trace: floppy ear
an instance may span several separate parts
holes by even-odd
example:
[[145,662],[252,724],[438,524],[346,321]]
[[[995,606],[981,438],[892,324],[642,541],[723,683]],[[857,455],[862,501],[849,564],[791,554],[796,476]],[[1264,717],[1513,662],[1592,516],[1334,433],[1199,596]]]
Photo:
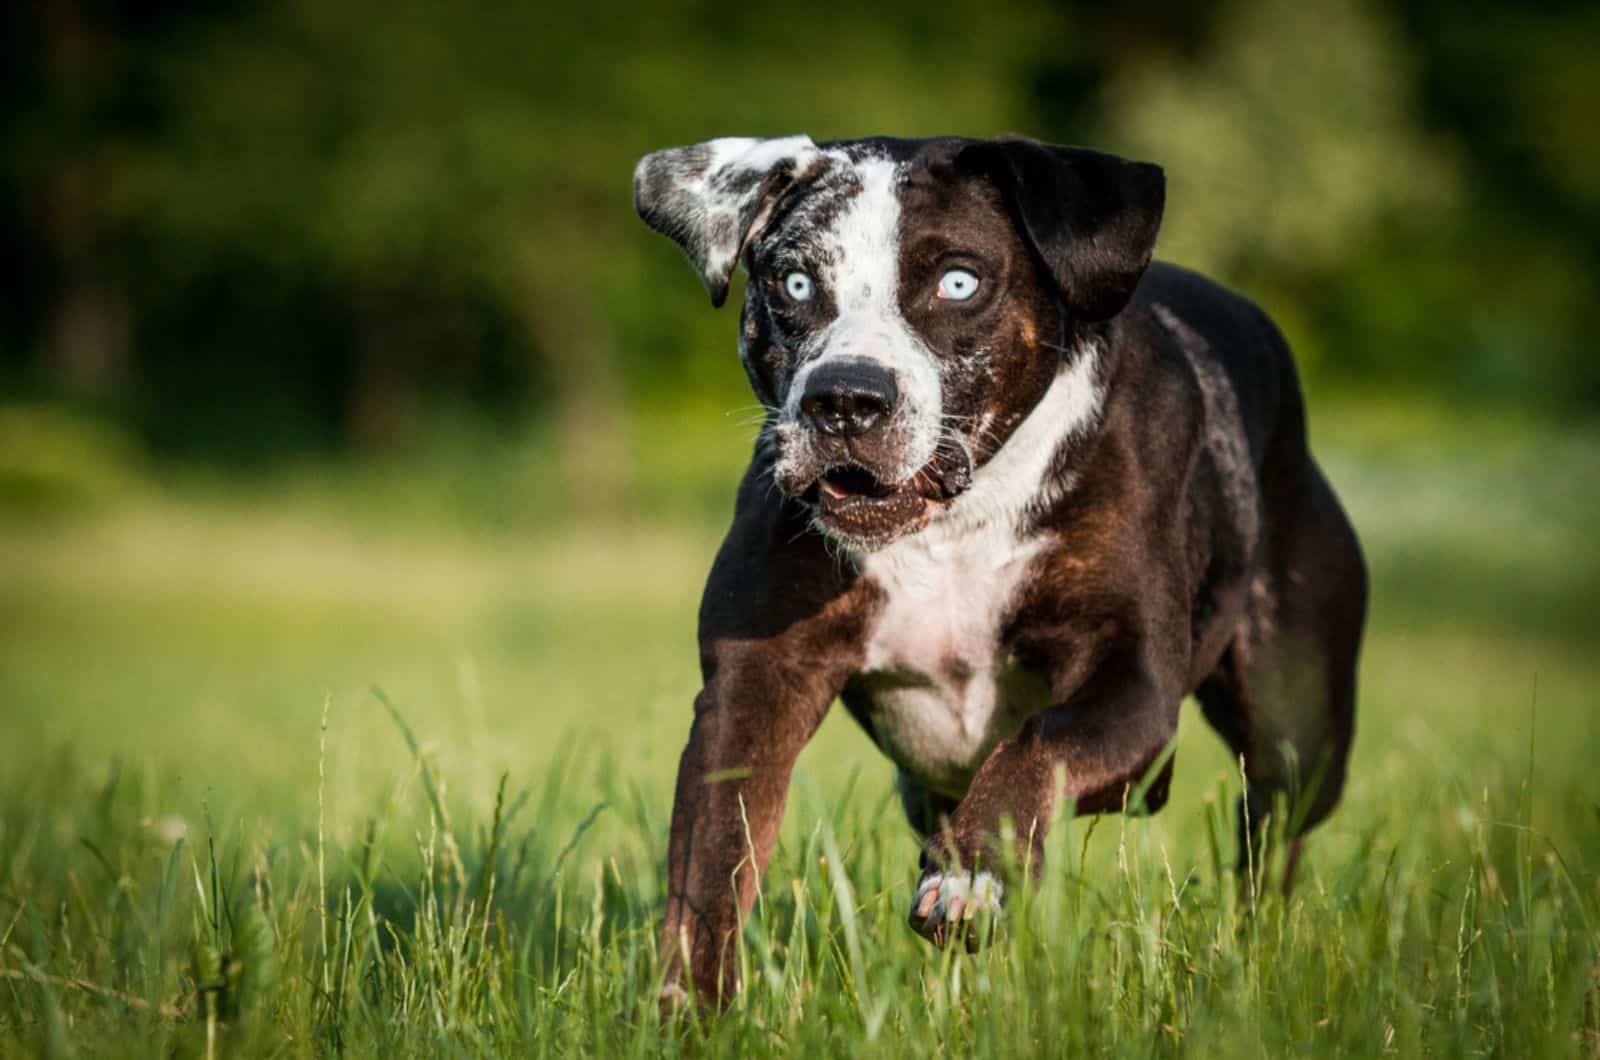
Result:
[[710,293],[713,306],[720,307],[726,299],[732,272],[748,242],[764,227],[781,195],[823,159],[811,138],[802,135],[777,139],[725,138],[653,153],[640,160],[633,177],[634,206],[647,225],[677,242],[700,273]]
[[1129,300],[1152,255],[1164,207],[1165,181],[1162,168],[1082,148],[1054,146],[1021,138],[973,143],[957,155],[957,168],[987,176],[1003,193],[1019,227],[1066,296],[1068,307],[1084,320],[1104,320],[1116,314]]

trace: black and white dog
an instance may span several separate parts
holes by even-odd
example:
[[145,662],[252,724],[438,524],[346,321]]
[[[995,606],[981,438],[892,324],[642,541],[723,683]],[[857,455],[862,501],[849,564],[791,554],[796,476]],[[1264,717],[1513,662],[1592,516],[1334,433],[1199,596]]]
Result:
[[1280,792],[1292,803],[1297,833],[1319,823],[1339,798],[1353,729],[1355,673],[1366,603],[1365,568],[1353,530],[1308,451],[1303,405],[1291,356],[1276,328],[1257,306],[1193,273],[1150,261],[1165,201],[1162,170],[1100,153],[1021,140],[879,139],[819,144],[802,137],[721,140],[649,154],[634,172],[634,203],[646,223],[680,243],[720,306],[737,263],[749,271],[737,348],[767,418],[702,601],[699,635],[704,683],[676,784],[664,942],[669,999],[687,974],[703,999],[725,1000],[737,986],[730,947],[775,840],[795,759],[837,697],[897,765],[907,814],[926,842],[910,923],[937,943],[977,910],[999,908],[1002,883],[987,872],[1004,817],[1035,864],[1056,800],[1082,814],[1118,810],[1141,782],[1150,810],[1164,802],[1180,702],[1190,693],[1245,766],[1254,821]]

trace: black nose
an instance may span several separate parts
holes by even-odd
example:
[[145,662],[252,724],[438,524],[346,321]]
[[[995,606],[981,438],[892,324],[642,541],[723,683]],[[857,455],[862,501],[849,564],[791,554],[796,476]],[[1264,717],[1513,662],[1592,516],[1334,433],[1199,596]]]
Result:
[[893,375],[876,362],[861,358],[846,358],[828,361],[820,365],[809,375],[800,404],[801,411],[822,433],[847,437],[863,435],[893,411],[898,395]]

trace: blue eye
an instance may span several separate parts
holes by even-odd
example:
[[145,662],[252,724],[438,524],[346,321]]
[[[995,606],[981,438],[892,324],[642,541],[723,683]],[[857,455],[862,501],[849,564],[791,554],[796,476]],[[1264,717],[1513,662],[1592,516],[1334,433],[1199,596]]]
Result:
[[809,301],[813,297],[814,291],[814,284],[810,276],[804,272],[796,270],[789,273],[784,277],[783,286],[785,293],[790,300],[801,303]]
[[939,298],[952,301],[966,301],[975,295],[981,283],[976,275],[964,269],[955,268],[949,270],[940,278],[937,294]]

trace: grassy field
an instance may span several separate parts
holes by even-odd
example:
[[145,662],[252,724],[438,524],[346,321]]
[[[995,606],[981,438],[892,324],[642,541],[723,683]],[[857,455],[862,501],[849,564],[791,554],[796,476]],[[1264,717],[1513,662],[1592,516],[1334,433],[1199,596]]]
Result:
[[917,856],[880,756],[839,710],[803,758],[781,841],[741,953],[747,990],[722,1019],[662,1025],[654,1001],[670,784],[697,688],[692,615],[744,443],[727,423],[679,431],[671,453],[642,454],[646,508],[630,526],[573,527],[539,513],[546,482],[529,463],[303,472],[247,488],[188,482],[138,487],[93,510],[0,513],[0,1053],[66,1055],[526,1054],[1115,1055],[1600,1055],[1600,548],[1600,437],[1498,420],[1368,408],[1359,416],[1324,415],[1327,464],[1366,539],[1376,583],[1353,772],[1342,809],[1312,837],[1294,898],[1254,893],[1231,872],[1235,767],[1193,709],[1186,710],[1170,806],[1154,819],[1081,821],[1056,829],[1042,883],[1017,890],[994,946],[973,957],[934,953],[904,927]]

